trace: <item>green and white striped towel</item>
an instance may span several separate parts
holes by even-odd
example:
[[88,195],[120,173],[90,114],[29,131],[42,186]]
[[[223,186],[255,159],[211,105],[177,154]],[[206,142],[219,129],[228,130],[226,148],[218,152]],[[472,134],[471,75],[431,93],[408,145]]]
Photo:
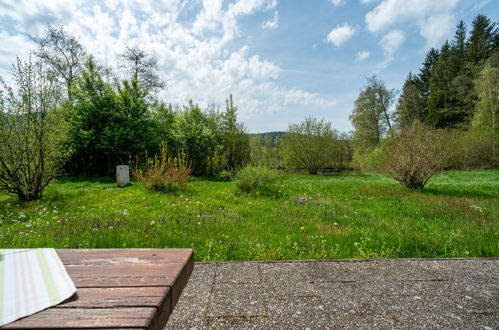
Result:
[[58,304],[71,297],[77,292],[73,282],[67,273],[59,257],[54,249],[5,249],[0,251],[0,326],[10,323],[20,318],[28,316],[50,307]]

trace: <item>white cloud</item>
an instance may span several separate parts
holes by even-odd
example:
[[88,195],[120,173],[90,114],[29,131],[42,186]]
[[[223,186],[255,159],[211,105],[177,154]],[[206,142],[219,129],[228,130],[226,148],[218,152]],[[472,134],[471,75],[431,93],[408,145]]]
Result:
[[278,27],[279,25],[279,16],[278,11],[274,11],[274,16],[272,20],[266,21],[262,24],[262,28],[267,29],[274,29]]
[[405,35],[403,31],[399,30],[392,30],[383,36],[379,43],[383,50],[384,56],[385,57],[383,61],[379,66],[378,69],[381,70],[387,66],[394,58],[395,54],[405,40]]
[[356,55],[355,62],[361,62],[369,58],[370,54],[370,52],[368,51],[359,51]]
[[380,4],[366,14],[365,19],[368,30],[372,32],[379,32],[391,27],[416,25],[421,35],[426,39],[427,47],[431,47],[436,46],[452,33],[455,23],[453,11],[459,0],[421,0],[417,1],[395,0],[383,0]]
[[[12,64],[15,60],[15,54],[26,55],[31,44],[24,35],[40,34],[46,24],[63,24],[66,30],[78,37],[85,48],[99,60],[117,68],[115,63],[118,55],[123,52],[125,45],[136,46],[143,48],[158,59],[159,75],[167,84],[167,88],[158,95],[163,101],[182,104],[191,98],[200,105],[222,104],[231,92],[239,106],[241,119],[257,122],[262,113],[285,111],[291,106],[328,107],[336,101],[293,87],[284,87],[278,81],[281,70],[278,65],[254,53],[251,47],[242,43],[239,21],[242,17],[258,12],[275,11],[277,0],[234,0],[229,3],[221,0],[204,0],[199,8],[182,0],[153,1],[137,0],[114,0],[96,5],[89,5],[83,1],[54,0],[41,2],[24,0],[18,4],[4,0],[0,5],[0,42],[2,46],[0,68],[0,74],[4,73],[5,63]],[[186,10],[192,21],[182,20]],[[9,22],[9,26],[4,26],[2,22]]]
[[331,0],[331,3],[335,6],[339,6],[345,4],[346,0]]
[[380,42],[380,44],[386,57],[390,57],[393,56],[405,40],[405,35],[403,31],[399,30],[394,30],[384,35]]
[[327,36],[326,40],[336,46],[340,46],[353,36],[356,32],[356,29],[350,26],[346,23],[345,22],[342,26],[338,25],[335,29],[331,30]]

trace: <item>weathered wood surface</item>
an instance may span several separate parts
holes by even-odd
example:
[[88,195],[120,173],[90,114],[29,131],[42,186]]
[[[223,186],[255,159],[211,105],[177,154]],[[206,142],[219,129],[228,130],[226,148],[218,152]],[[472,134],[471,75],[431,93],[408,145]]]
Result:
[[77,329],[163,329],[184,288],[193,269],[193,252],[189,249],[77,249],[56,250],[77,288],[78,295],[61,304],[7,325],[4,329],[46,329],[50,328]]

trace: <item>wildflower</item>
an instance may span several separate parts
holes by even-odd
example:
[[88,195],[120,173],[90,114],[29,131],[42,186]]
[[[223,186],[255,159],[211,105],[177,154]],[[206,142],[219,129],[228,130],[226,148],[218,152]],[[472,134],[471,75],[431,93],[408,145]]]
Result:
[[304,230],[306,228],[303,226],[299,228],[301,229],[299,230]]
[[62,247],[66,248],[69,247],[69,246],[70,245],[66,244]]
[[485,209],[477,205],[472,205],[469,207],[481,213],[483,213],[484,210]]
[[156,224],[155,223],[154,219],[153,222],[152,220],[150,224],[152,225]]

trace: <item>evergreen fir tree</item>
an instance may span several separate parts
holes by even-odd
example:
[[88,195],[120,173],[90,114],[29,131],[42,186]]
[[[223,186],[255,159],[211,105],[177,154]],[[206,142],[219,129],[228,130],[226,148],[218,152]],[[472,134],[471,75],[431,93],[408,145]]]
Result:
[[398,128],[404,130],[412,125],[415,120],[422,122],[424,122],[426,117],[426,109],[425,102],[422,96],[419,88],[420,84],[420,80],[418,76],[409,73],[404,83],[400,97],[397,106],[395,114]]
[[488,58],[495,52],[499,51],[499,32],[496,27],[496,23],[492,23],[491,20],[484,15],[477,15],[472,22],[472,28],[469,39],[467,43],[467,61],[472,65],[479,65]]

